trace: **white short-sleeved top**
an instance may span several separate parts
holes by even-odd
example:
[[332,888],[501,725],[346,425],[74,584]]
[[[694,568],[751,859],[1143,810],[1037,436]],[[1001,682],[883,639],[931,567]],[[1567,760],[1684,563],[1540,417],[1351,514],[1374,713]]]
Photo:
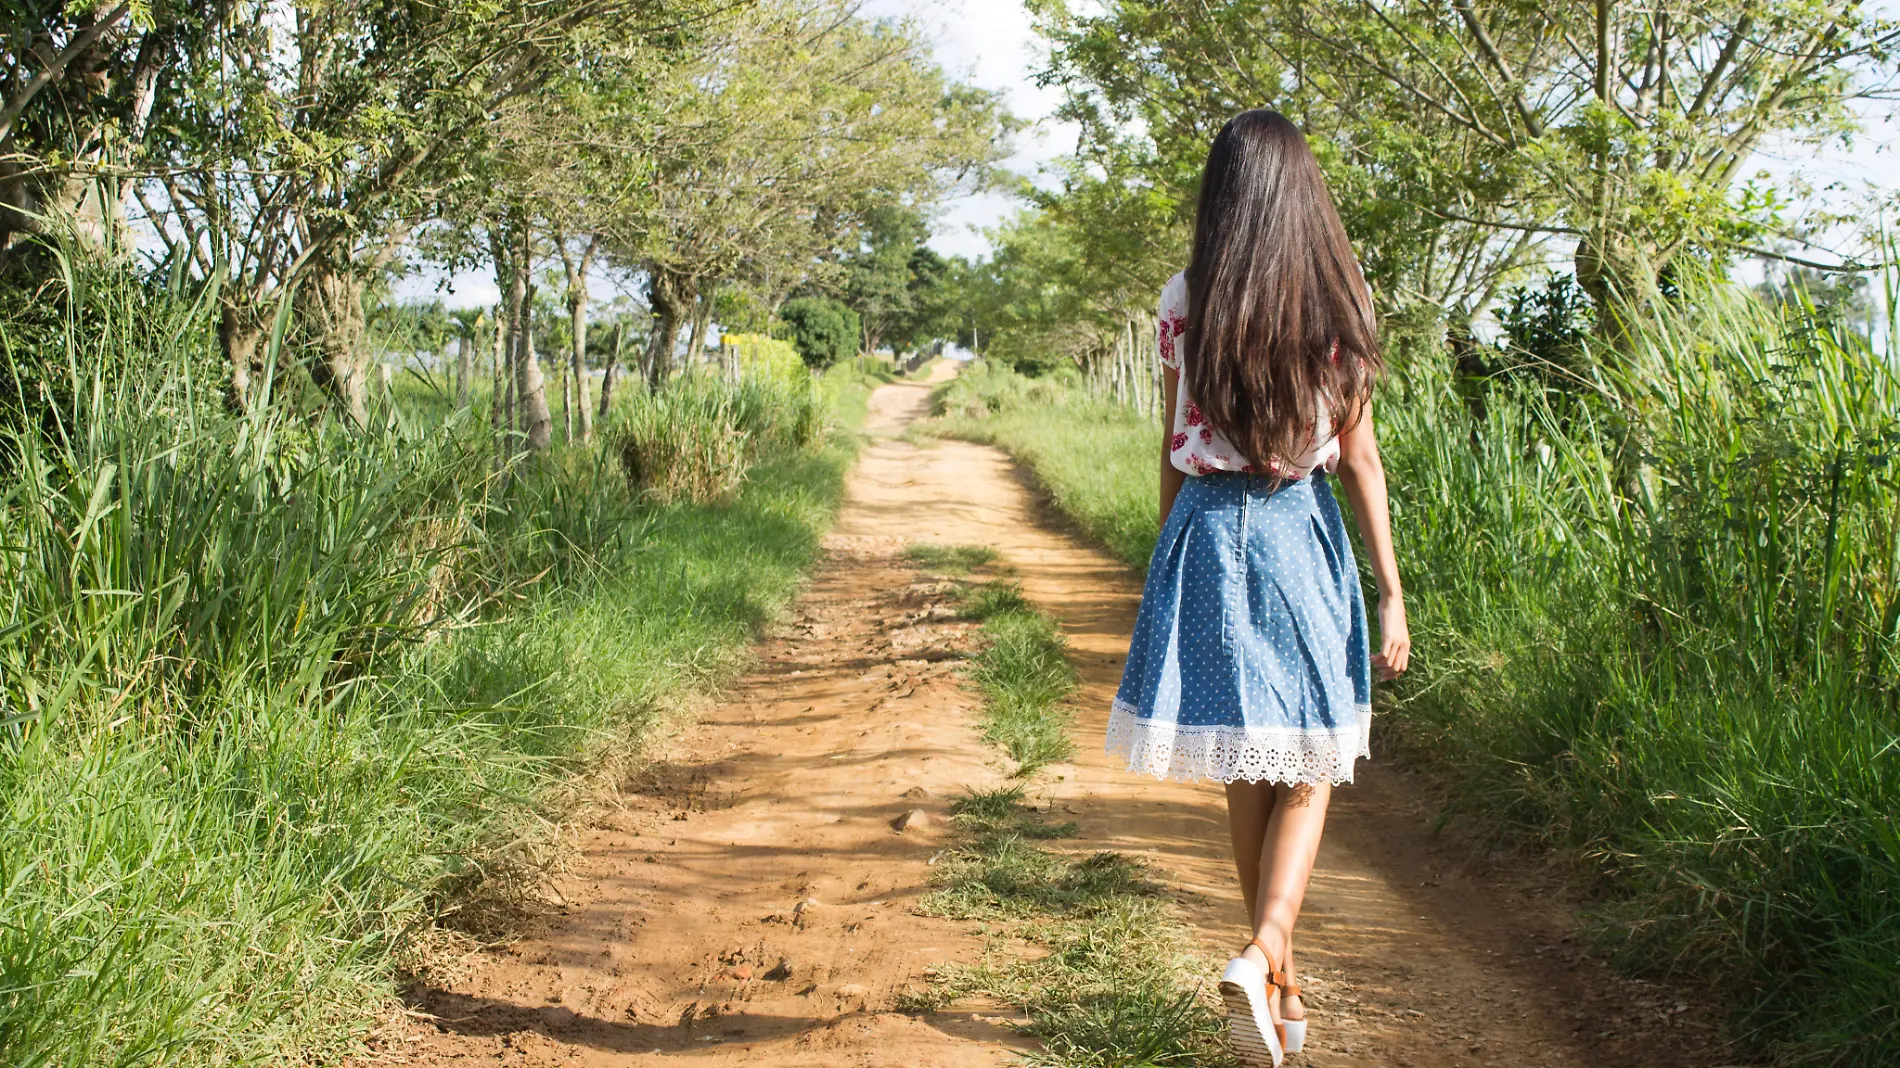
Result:
[[[1158,345],[1161,362],[1181,374],[1171,423],[1170,460],[1174,467],[1190,475],[1205,475],[1223,471],[1255,473],[1256,469],[1207,420],[1193,399],[1192,386],[1182,368],[1177,342],[1187,329],[1188,294],[1184,273],[1178,273],[1165,284],[1159,302]],[[1340,454],[1339,440],[1332,432],[1328,406],[1322,396],[1318,405],[1318,418],[1310,448],[1291,462],[1271,459],[1264,474],[1292,480],[1302,479],[1316,469],[1334,470]]]

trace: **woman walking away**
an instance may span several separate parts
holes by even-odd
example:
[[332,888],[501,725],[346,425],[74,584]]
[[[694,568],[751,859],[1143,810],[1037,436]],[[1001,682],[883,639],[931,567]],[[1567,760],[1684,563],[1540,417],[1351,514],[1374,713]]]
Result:
[[[1371,670],[1392,678],[1408,666],[1409,637],[1391,540],[1385,480],[1374,436],[1370,394],[1381,368],[1371,297],[1314,158],[1299,129],[1276,112],[1254,109],[1231,119],[1215,138],[1205,165],[1189,266],[1161,292],[1159,339],[1168,420],[1161,452],[1161,528],[1108,733],[1109,750],[1125,756],[1132,772],[1225,783],[1234,855],[1251,926],[1251,941],[1228,965],[1220,983],[1233,1046],[1245,1066],[1274,1064],[1304,1044],[1305,1020],[1293,969],[1292,935],[1319,845],[1332,786],[1352,780],[1355,759],[1368,755]],[[1379,588],[1380,653],[1372,656],[1357,564],[1331,484],[1335,476],[1347,494]]]

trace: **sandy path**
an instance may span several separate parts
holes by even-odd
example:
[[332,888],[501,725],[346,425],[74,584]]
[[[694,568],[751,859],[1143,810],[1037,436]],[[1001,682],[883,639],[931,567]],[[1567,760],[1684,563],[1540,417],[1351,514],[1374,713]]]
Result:
[[[567,904],[508,947],[478,956],[464,979],[414,993],[415,1021],[381,1038],[378,1059],[416,1064],[621,1065],[688,1059],[703,1064],[923,1067],[1004,1064],[1022,1043],[999,1014],[979,1007],[918,1017],[893,1012],[898,995],[934,962],[973,959],[984,947],[965,925],[911,915],[939,847],[947,796],[1001,775],[972,730],[972,700],[957,687],[954,656],[970,639],[898,555],[911,542],[994,545],[1015,568],[1029,597],[1061,620],[1083,674],[1076,764],[1053,767],[1039,780],[1046,799],[1080,824],[1080,849],[1115,848],[1148,857],[1170,881],[1187,919],[1216,956],[1244,941],[1218,789],[1133,778],[1101,756],[1101,732],[1140,592],[1125,567],[1059,532],[1003,453],[967,443],[916,446],[891,436],[926,410],[927,385],[903,383],[874,394],[872,432],[822,567],[790,620],[764,644],[759,669],[666,748],[667,755],[602,808],[557,888]],[[1306,1063],[1324,1066],[1578,1066],[1603,1060],[1662,1068],[1720,1063],[1701,1043],[1710,1032],[1657,988],[1614,978],[1578,954],[1565,915],[1535,877],[1471,864],[1469,850],[1433,841],[1416,791],[1377,761],[1339,796],[1298,942],[1314,1020]],[[925,828],[896,832],[889,821],[916,807],[934,818]]]

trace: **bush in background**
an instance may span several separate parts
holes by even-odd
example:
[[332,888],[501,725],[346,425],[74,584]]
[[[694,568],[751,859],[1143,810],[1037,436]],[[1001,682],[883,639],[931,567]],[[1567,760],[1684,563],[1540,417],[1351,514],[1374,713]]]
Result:
[[855,355],[858,351],[861,329],[858,314],[844,305],[827,297],[798,297],[787,301],[779,310],[779,317],[786,325],[790,340],[808,367],[819,372]]
[[774,450],[801,451],[817,446],[825,436],[826,392],[802,369],[794,375],[765,374],[748,377],[735,384],[723,378],[700,374],[680,379],[661,391],[638,393],[617,411],[605,439],[618,458],[630,489],[663,505],[682,501],[708,505],[730,500],[740,487],[748,467]]
[[728,365],[743,379],[767,378],[793,388],[811,375],[797,348],[788,341],[762,334],[729,333],[721,336],[720,349],[730,350],[734,357]]

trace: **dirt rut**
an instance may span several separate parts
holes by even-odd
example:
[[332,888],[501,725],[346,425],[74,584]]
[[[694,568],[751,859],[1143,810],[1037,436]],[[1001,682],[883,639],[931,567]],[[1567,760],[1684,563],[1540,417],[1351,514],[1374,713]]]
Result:
[[[414,1064],[629,1065],[686,1059],[701,1064],[925,1067],[1006,1064],[1026,1045],[1005,1010],[975,1005],[923,1016],[896,1012],[904,988],[923,984],[931,964],[979,957],[985,945],[968,925],[913,914],[942,843],[948,799],[962,788],[999,782],[1003,770],[974,733],[975,707],[954,672],[972,637],[901,555],[914,542],[993,545],[1015,569],[1029,598],[1061,621],[1084,679],[1077,703],[1078,762],[1045,771],[1037,797],[1080,825],[1078,847],[1138,853],[1157,866],[1213,960],[1246,939],[1226,844],[1221,789],[1131,777],[1101,755],[1102,728],[1141,591],[1125,567],[1059,531],[1003,453],[967,443],[911,444],[894,435],[927,409],[927,384],[884,386],[873,397],[872,433],[822,565],[791,616],[762,644],[758,669],[664,747],[660,759],[595,810],[575,860],[554,883],[561,906],[529,924],[519,940],[476,956],[457,980],[414,990],[408,1020],[379,1034],[370,1062]],[[1419,792],[1376,759],[1338,798],[1297,943],[1313,1019],[1305,1063],[1322,1066],[1569,1066],[1608,1062],[1669,1068],[1719,1064],[1704,1017],[1657,987],[1614,978],[1580,954],[1563,906],[1534,874],[1473,865],[1469,849],[1434,840]],[[901,831],[893,825],[915,809],[926,819]]]

